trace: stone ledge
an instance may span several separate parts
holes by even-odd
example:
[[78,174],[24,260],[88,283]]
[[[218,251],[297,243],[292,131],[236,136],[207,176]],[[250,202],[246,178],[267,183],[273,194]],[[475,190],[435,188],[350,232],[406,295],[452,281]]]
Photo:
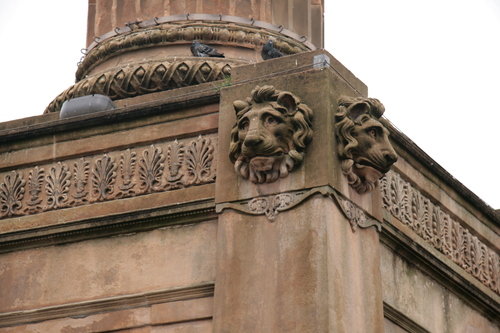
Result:
[[0,327],[4,327],[45,321],[59,318],[70,317],[78,317],[82,318],[97,313],[150,306],[156,304],[206,298],[212,299],[214,292],[214,281],[204,283],[172,289],[167,289],[127,295],[123,295],[88,301],[78,302],[46,307],[37,309],[9,312],[0,314]]
[[[46,212],[40,215],[29,216],[2,221],[3,223],[10,222],[15,229],[11,228],[0,234],[0,253],[12,252],[42,246],[48,246],[126,233],[150,230],[171,225],[201,222],[216,218],[215,205],[213,197],[214,185],[209,184],[175,191],[152,194],[145,196],[112,201],[99,204],[107,206],[104,211],[113,210],[114,214],[91,214],[97,210],[91,206],[81,206],[66,210]],[[149,202],[163,202],[163,205],[151,208]],[[50,221],[62,221],[51,225]],[[181,197],[180,204],[174,199]],[[127,202],[125,211],[123,201]],[[190,197],[190,201],[183,200]],[[43,215],[43,220],[39,217]]]
[[430,333],[429,331],[419,325],[389,304],[384,301],[384,317],[385,317],[410,333]]

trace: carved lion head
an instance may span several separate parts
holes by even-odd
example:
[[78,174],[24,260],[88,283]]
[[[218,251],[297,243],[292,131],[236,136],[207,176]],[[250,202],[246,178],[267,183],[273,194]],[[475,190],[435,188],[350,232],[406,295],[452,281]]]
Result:
[[397,155],[388,139],[389,133],[386,127],[387,122],[381,118],[385,110],[384,106],[377,99],[356,97],[342,97],[335,115],[335,130],[338,141],[338,151],[341,161],[341,168],[343,173],[347,178],[350,185],[360,194],[370,191],[376,187],[380,178],[386,173],[397,159]]
[[273,86],[257,87],[252,92],[250,97],[245,101],[238,100],[233,103],[236,113],[236,122],[231,131],[230,159],[239,175],[255,183],[272,182],[287,175],[303,161],[305,148],[312,138],[312,111],[305,104],[301,104],[298,98],[290,92],[276,90]]

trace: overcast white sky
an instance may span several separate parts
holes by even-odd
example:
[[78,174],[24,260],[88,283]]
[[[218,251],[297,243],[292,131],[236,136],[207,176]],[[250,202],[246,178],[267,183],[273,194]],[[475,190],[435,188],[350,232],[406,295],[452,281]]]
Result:
[[[369,95],[381,100],[386,108],[386,117],[444,168],[492,207],[500,209],[500,177],[496,174],[500,168],[499,130],[500,120],[500,107],[497,99],[500,95],[500,0],[326,0],[325,22],[326,49],[369,87]],[[86,47],[87,0],[0,0],[0,62],[2,66],[0,84],[0,122],[42,114],[46,106],[60,93],[73,84],[76,65],[82,55],[79,50]]]

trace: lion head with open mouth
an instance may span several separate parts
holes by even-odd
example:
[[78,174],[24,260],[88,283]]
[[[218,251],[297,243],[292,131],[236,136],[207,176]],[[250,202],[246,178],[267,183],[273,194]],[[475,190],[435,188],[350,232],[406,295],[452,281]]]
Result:
[[301,104],[298,98],[290,92],[276,90],[273,86],[256,87],[252,92],[250,97],[245,101],[238,100],[233,103],[236,112],[237,120],[231,132],[230,159],[239,175],[255,183],[273,182],[281,177],[285,177],[303,161],[305,148],[312,138],[312,111],[305,104]]
[[386,120],[381,118],[385,110],[384,106],[377,99],[356,97],[342,97],[335,115],[335,130],[338,141],[338,151],[341,161],[341,168],[343,173],[347,178],[350,185],[360,194],[373,190],[377,185],[379,180],[397,160],[397,155],[389,140],[389,132],[386,126]]

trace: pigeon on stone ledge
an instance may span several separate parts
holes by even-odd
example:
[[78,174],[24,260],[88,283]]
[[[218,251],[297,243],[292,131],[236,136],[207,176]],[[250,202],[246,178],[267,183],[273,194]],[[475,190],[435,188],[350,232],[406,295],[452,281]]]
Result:
[[224,58],[223,54],[217,52],[217,50],[207,45],[203,44],[202,44],[196,40],[193,40],[190,49],[193,55],[197,57],[217,57]]
[[263,47],[261,53],[263,60],[267,60],[282,57],[285,55],[273,47],[273,42],[270,38]]

